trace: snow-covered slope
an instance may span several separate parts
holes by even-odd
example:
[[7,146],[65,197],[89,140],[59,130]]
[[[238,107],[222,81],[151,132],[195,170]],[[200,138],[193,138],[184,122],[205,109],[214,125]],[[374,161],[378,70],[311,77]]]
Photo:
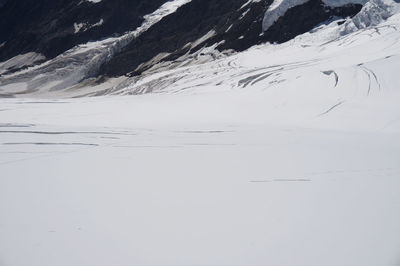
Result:
[[[174,12],[181,6],[192,0],[176,0],[167,2],[154,12],[145,16],[142,25],[135,30],[127,33],[119,37],[114,37],[77,46],[51,60],[47,61],[42,64],[19,71],[15,73],[5,74],[0,77],[0,95],[6,96],[16,94],[24,94],[46,92],[51,92],[73,87],[83,80],[95,74],[99,68],[101,64],[105,62],[135,38],[147,30],[153,25],[158,22],[164,17]],[[11,62],[21,62],[20,57],[26,58],[29,55],[31,59],[24,61],[25,65],[29,66],[32,60],[43,59],[43,56],[37,55],[33,53],[32,53],[15,57],[4,63],[0,63],[0,74],[8,68]]]
[[358,29],[367,28],[365,27],[375,26],[391,17],[392,16],[400,12],[400,6],[399,1],[387,0],[372,0],[367,2],[360,13],[356,15],[354,19],[351,20],[352,24]]
[[[257,89],[280,88],[293,82],[297,84],[301,80],[313,80],[322,84],[331,78],[323,73],[337,68],[342,69],[344,73],[354,71],[358,72],[363,64],[380,60],[388,60],[399,53],[398,34],[399,15],[389,16],[394,14],[399,5],[391,1],[392,5],[380,6],[374,9],[370,9],[378,0],[372,0],[371,5],[367,4],[358,15],[345,21],[335,21],[327,25],[322,25],[311,32],[301,35],[289,42],[279,45],[260,45],[241,53],[229,56],[225,56],[210,48],[206,48],[193,55],[190,61],[185,55],[181,60],[159,64],[140,76],[127,79],[120,84],[104,91],[98,91],[95,95],[114,94],[139,94],[151,92],[169,93],[174,92],[194,91],[198,92],[203,90],[222,91],[240,88],[253,88]],[[349,84],[360,83],[358,79],[363,77],[354,76],[354,80],[342,80],[345,90],[357,88]],[[379,21],[383,21],[382,14],[390,19],[383,23],[371,23],[368,19],[380,17]],[[211,62],[207,62],[209,57],[220,58]],[[382,7],[387,7],[383,13]],[[208,63],[200,64],[203,60]],[[365,88],[363,83],[360,87]],[[360,26],[363,22],[365,26]]]

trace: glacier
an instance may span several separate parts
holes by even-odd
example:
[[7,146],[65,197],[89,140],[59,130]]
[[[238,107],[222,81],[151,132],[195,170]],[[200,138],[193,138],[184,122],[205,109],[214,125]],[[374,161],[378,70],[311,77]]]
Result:
[[[83,84],[79,87],[55,90],[39,84],[27,93],[22,75],[32,75],[45,66],[41,65],[11,74],[23,89],[21,94],[11,92],[16,88],[0,87],[0,93],[15,98],[2,98],[0,108],[0,266],[27,266],[192,265],[229,266],[256,265],[335,266],[342,265],[365,266],[394,266],[400,263],[400,166],[400,79],[397,73],[400,68],[400,16],[397,2],[373,0],[355,17],[322,25],[283,44],[262,44],[240,53],[220,54],[212,47],[205,47],[191,57],[184,55],[174,62],[162,62],[137,77],[123,77],[112,79],[103,84]],[[80,46],[75,52],[90,57],[92,50],[109,48],[114,40],[107,40],[100,44]],[[69,79],[69,73],[60,66],[55,80]]]

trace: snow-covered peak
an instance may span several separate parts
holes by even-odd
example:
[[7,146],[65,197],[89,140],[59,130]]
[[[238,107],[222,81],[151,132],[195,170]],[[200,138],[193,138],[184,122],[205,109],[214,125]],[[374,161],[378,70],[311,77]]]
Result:
[[300,45],[312,45],[328,43],[336,40],[346,38],[354,33],[371,30],[375,30],[379,33],[380,25],[384,24],[388,20],[400,20],[400,3],[390,0],[371,0],[366,3],[358,14],[351,18],[346,19],[344,23],[339,26],[336,20],[329,24],[322,25],[307,33],[298,36],[292,40],[291,44],[296,43]]
[[355,27],[358,29],[365,28],[371,26],[375,26],[384,21],[395,14],[400,12],[400,4],[392,0],[371,0],[366,3],[360,13],[355,16],[351,21],[347,23],[346,28]]

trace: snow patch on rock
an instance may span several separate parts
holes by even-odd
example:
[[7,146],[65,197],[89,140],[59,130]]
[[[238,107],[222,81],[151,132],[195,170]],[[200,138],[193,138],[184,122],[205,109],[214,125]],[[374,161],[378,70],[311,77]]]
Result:
[[338,7],[343,6],[349,4],[361,4],[363,5],[369,1],[367,0],[321,0],[327,5],[333,7]]
[[36,53],[32,52],[27,53],[19,55],[12,58],[4,62],[0,62],[0,75],[7,72],[8,71],[14,69],[19,69],[21,68],[30,66],[35,64],[36,62],[44,60],[46,58],[41,54]]
[[[268,9],[265,14],[263,21],[263,31],[267,31],[280,17],[284,16],[287,11],[291,8],[307,3],[310,0],[275,0]],[[324,3],[329,6],[336,7],[342,6],[348,4],[365,4],[368,0],[323,0]]]
[[80,32],[84,32],[92,28],[97,27],[103,25],[104,21],[103,19],[99,19],[101,20],[94,24],[82,23],[74,23],[74,33],[76,34]]
[[260,2],[262,0],[251,0],[247,1],[245,4],[243,4],[239,10],[242,9],[252,3]]
[[263,26],[263,31],[267,31],[278,19],[286,13],[289,9],[299,5],[301,5],[309,1],[309,0],[275,0],[271,5],[266,12],[264,16],[263,23],[262,28]]

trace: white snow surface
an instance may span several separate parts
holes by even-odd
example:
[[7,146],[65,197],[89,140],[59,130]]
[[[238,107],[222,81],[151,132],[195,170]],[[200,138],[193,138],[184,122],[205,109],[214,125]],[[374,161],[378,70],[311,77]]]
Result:
[[[397,266],[400,262],[400,79],[400,14],[395,14],[383,22],[363,28],[349,27],[350,20],[340,26],[333,21],[282,45],[261,45],[242,53],[205,60],[213,55],[212,47],[196,55],[191,61],[178,61],[172,70],[167,62],[145,73],[143,77],[110,81],[109,87],[84,87],[79,90],[33,92],[14,99],[0,99],[0,266],[80,266],[139,265],[280,266],[284,265],[307,266]],[[105,95],[100,97],[69,98],[89,92]]]
[[84,32],[94,27],[96,27],[101,26],[104,22],[103,18],[102,20],[101,18],[97,23],[91,24],[91,25],[87,23],[74,23],[74,32],[75,34],[80,32]]
[[23,67],[27,67],[32,65],[39,61],[43,60],[46,58],[41,54],[35,53],[33,52],[29,52],[31,53],[22,54],[14,57],[6,61],[0,63],[0,75],[10,70],[14,69],[18,69]]
[[400,12],[400,4],[392,0],[371,0],[365,4],[363,8],[360,13],[355,16],[351,21],[357,29],[359,29],[377,25],[382,22],[386,20],[395,14]]

